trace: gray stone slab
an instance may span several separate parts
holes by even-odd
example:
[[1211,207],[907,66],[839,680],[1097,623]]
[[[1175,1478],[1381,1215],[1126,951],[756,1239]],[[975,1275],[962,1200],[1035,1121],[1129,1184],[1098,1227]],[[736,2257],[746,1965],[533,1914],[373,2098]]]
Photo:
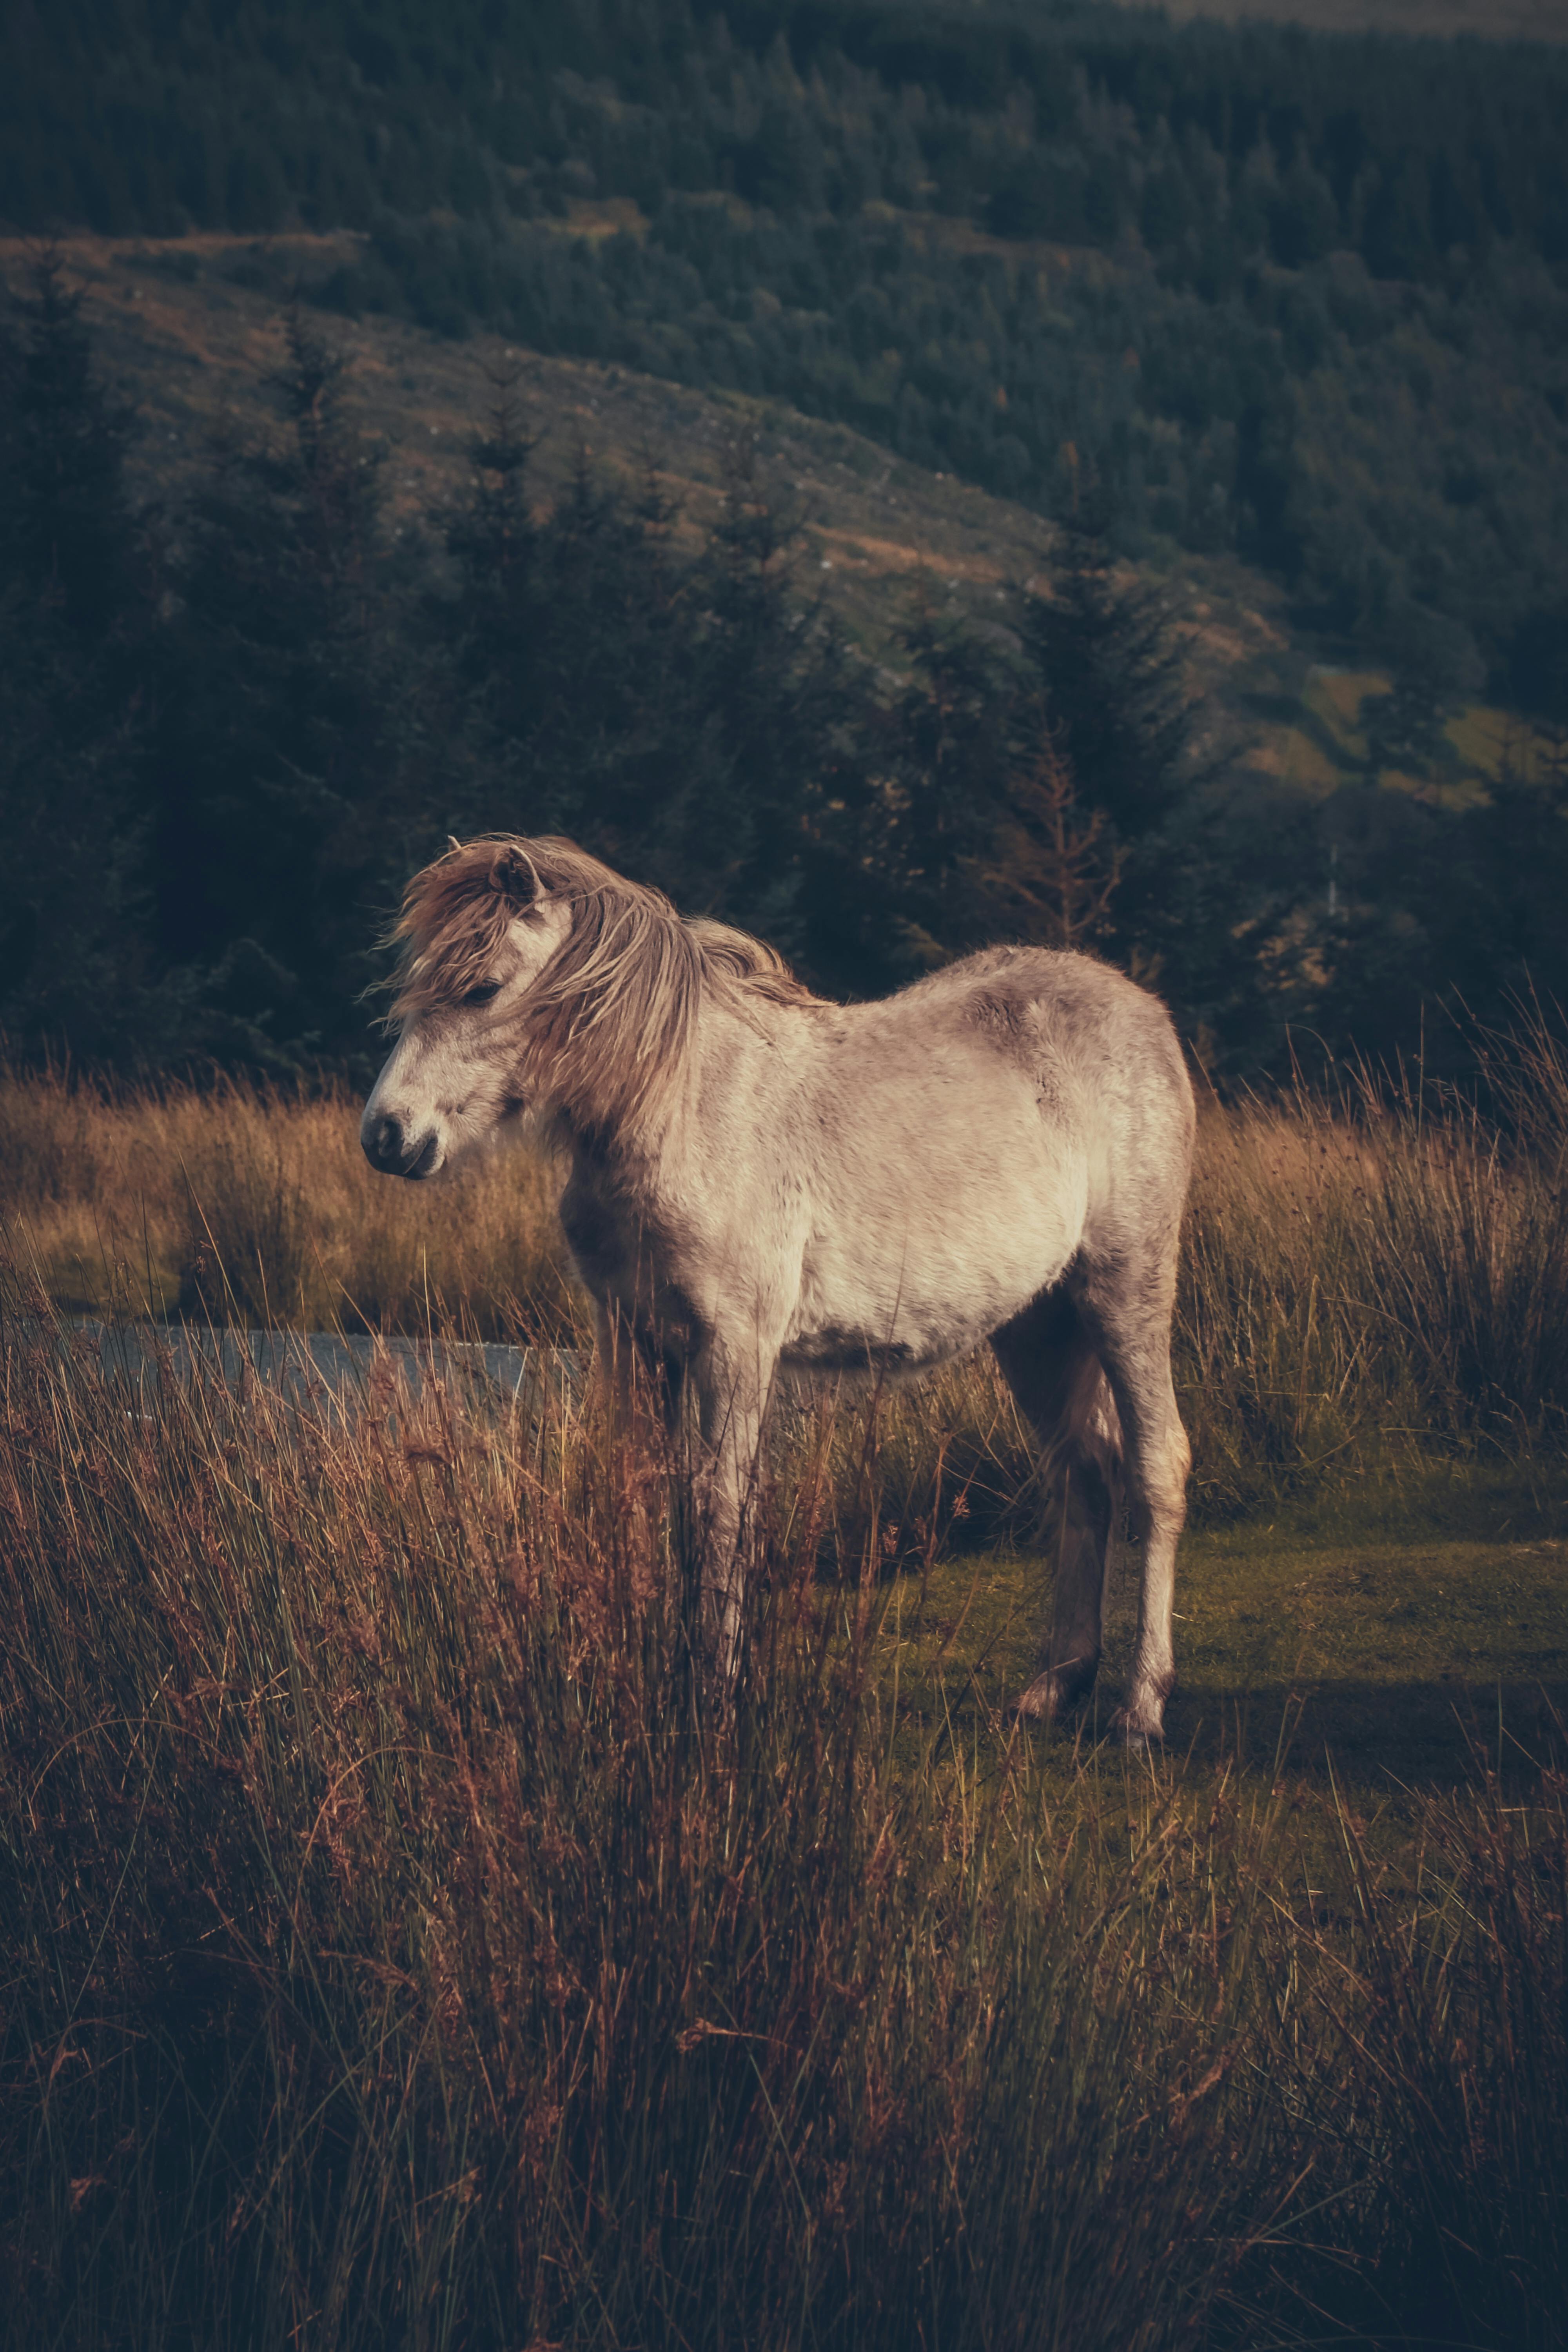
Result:
[[457,1392],[467,1408],[497,1410],[525,1402],[542,1381],[577,1387],[583,1362],[577,1350],[365,1335],[226,1328],[195,1325],[106,1324],[89,1318],[68,1322],[8,1324],[4,1336],[12,1342],[57,1339],[64,1362],[94,1364],[102,1376],[145,1392],[169,1373],[181,1381],[205,1380],[237,1388],[252,1377],[300,1409],[347,1414],[384,1401],[389,1373],[397,1393],[416,1402],[432,1380]]

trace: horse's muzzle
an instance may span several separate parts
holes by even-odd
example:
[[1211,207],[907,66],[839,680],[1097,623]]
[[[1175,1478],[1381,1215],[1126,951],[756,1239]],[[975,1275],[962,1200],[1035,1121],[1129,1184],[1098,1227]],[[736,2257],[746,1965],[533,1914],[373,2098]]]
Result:
[[367,1131],[362,1129],[362,1146],[369,1161],[379,1171],[416,1181],[432,1173],[439,1157],[440,1138],[434,1129],[410,1142],[398,1118],[385,1114]]

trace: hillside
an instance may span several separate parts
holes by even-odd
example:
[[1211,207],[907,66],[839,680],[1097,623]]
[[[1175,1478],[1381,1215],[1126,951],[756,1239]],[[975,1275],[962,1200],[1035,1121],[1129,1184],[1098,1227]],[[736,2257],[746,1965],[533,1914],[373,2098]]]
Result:
[[1568,6],[1563,0],[1164,0],[1163,13],[1178,25],[1196,20],[1298,26],[1317,31],[1445,38],[1461,37],[1558,43],[1568,41]]
[[[1095,1],[826,0],[458,0],[436,16],[418,0],[62,0],[0,25],[0,212],[10,278],[26,280],[32,232],[64,239],[13,318],[0,390],[0,487],[16,526],[0,554],[0,804],[24,883],[0,921],[0,1004],[12,1035],[123,1060],[202,1055],[273,1068],[363,1054],[367,945],[405,876],[445,835],[513,822],[569,833],[696,908],[766,934],[821,988],[873,993],[998,935],[1097,947],[1156,982],[1213,1069],[1279,1070],[1300,1031],[1373,1055],[1414,1051],[1443,1004],[1505,1024],[1522,992],[1568,994],[1561,908],[1568,879],[1568,200],[1559,162],[1568,60],[1560,47],[1170,20]],[[94,384],[107,375],[141,414],[129,435]],[[76,887],[89,840],[101,887]]]
[[[1372,660],[1549,707],[1560,692],[1540,656],[1563,620],[1568,508],[1568,205],[1559,161],[1568,65],[1561,47],[1168,19],[1098,5],[950,7],[889,0],[744,0],[718,14],[702,0],[457,0],[437,18],[409,0],[377,5],[69,0],[17,13],[0,39],[0,224],[148,236],[353,234],[320,293],[347,317],[399,317],[444,335],[494,334],[557,358],[604,362],[701,391],[745,394],[855,430],[896,457],[1060,518],[1090,482],[1127,556],[1238,559],[1279,582],[1352,667]],[[1430,29],[1439,0],[1405,0],[1405,22]]]
[[[582,457],[608,475],[634,480],[651,467],[679,510],[677,530],[690,539],[713,520],[721,499],[726,449],[738,435],[752,435],[771,488],[798,528],[801,584],[822,588],[867,651],[886,659],[910,592],[988,620],[1006,585],[1031,578],[1050,532],[1038,514],[891,456],[860,436],[744,394],[699,392],[616,366],[542,355],[490,334],[457,341],[393,319],[317,317],[314,324],[349,361],[351,405],[368,444],[382,456],[392,513],[410,517],[459,493],[499,377],[514,378],[521,428],[536,444],[530,470],[537,501],[561,492]],[[214,233],[165,242],[68,237],[57,249],[87,299],[86,317],[107,375],[125,388],[143,423],[130,449],[130,475],[144,494],[178,497],[222,430],[264,434],[275,421],[267,380],[281,352],[280,316],[292,284],[318,282],[355,257],[353,237],[284,236],[264,242]],[[16,240],[0,246],[0,275],[19,286],[31,248]]]
[[[584,458],[603,475],[634,483],[651,472],[677,509],[676,533],[694,545],[722,506],[728,457],[739,436],[752,442],[768,495],[796,533],[792,557],[796,595],[825,600],[867,659],[897,673],[900,634],[921,607],[1005,636],[1016,590],[1035,586],[1054,533],[1037,511],[893,455],[864,436],[751,394],[700,392],[622,367],[541,354],[498,337],[441,338],[405,321],[370,316],[316,320],[349,363],[349,403],[368,446],[378,455],[392,516],[412,519],[460,496],[499,381],[510,382],[521,429],[534,445],[530,471],[536,503],[559,496]],[[211,232],[172,241],[68,237],[58,246],[108,376],[132,400],[141,423],[129,449],[129,475],[139,494],[178,502],[222,436],[264,436],[277,429],[268,378],[280,361],[282,310],[291,288],[321,286],[355,257],[351,235],[253,239]],[[1296,624],[1278,582],[1232,558],[1169,551],[1142,573],[1171,593],[1194,690],[1211,706],[1205,730],[1261,776],[1281,776],[1318,794],[1366,772],[1367,747],[1355,724],[1360,702],[1387,688],[1375,665],[1344,675],[1329,647]],[[1505,710],[1477,701],[1452,716],[1442,786],[1464,797],[1494,773],[1503,743],[1529,739]],[[33,247],[0,242],[0,279],[19,288]]]

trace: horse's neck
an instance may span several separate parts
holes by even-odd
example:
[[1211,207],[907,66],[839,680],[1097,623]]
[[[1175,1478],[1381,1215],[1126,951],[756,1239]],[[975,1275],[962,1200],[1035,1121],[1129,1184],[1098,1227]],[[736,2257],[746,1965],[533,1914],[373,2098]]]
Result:
[[611,1114],[599,1120],[580,1111],[561,1116],[557,1124],[583,1180],[599,1192],[647,1196],[680,1187],[682,1171],[704,1159],[703,1136],[740,1102],[749,1121],[777,1102],[788,1072],[798,1076],[809,1049],[808,1017],[801,1008],[760,997],[743,1003],[710,999],[701,1005],[679,1067],[651,1091],[631,1118]]
[[582,1186],[605,1198],[642,1195],[657,1181],[658,1171],[668,1156],[664,1121],[640,1119],[625,1125],[562,1123],[563,1139],[570,1155],[574,1178]]

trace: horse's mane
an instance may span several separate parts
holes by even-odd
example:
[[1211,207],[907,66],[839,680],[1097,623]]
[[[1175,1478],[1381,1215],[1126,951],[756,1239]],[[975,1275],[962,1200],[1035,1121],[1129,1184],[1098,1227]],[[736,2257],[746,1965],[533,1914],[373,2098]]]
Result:
[[710,919],[683,919],[662,891],[625,878],[565,838],[492,835],[458,845],[412,878],[389,940],[402,950],[390,1017],[400,1021],[457,999],[483,977],[526,898],[529,875],[536,895],[570,900],[573,928],[521,1007],[521,1054],[549,1099],[584,1126],[624,1125],[673,1088],[689,1052],[693,1028],[704,1003],[721,1002],[742,1013],[760,1004],[806,1005],[819,1002],[767,944]]

